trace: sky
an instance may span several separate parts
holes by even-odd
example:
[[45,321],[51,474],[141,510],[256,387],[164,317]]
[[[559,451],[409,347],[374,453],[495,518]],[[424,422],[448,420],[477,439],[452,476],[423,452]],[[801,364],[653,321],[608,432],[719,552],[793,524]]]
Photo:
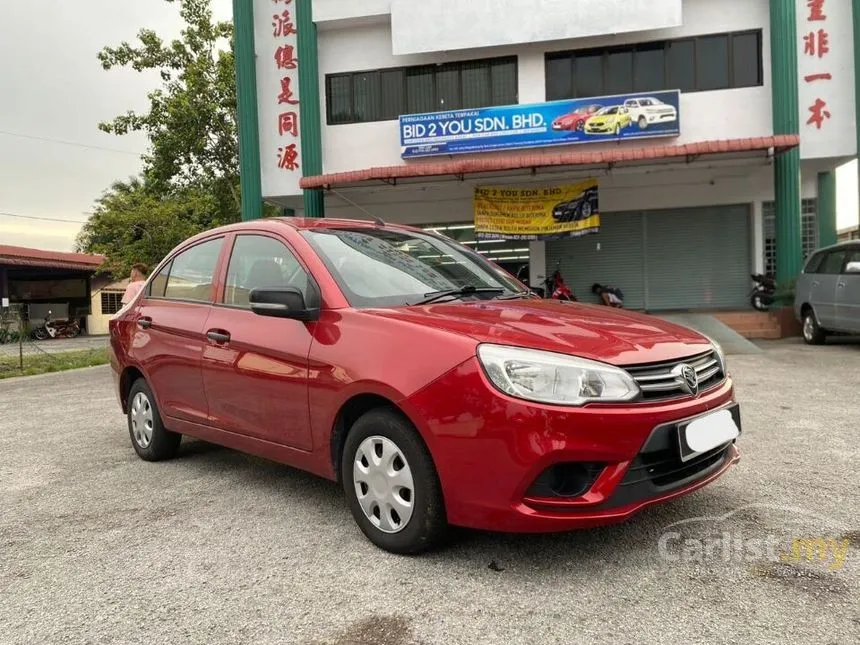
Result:
[[[0,222],[0,243],[56,250],[71,250],[77,233],[96,199],[116,180],[127,179],[140,171],[139,155],[145,150],[145,138],[137,134],[119,137],[100,132],[96,125],[128,110],[147,108],[146,93],[158,86],[158,77],[127,70],[104,71],[95,56],[102,47],[134,40],[139,29],[147,26],[166,38],[176,35],[181,26],[177,5],[160,0],[78,0],[67,2],[29,0],[4,2],[0,27]],[[857,178],[856,161],[839,169],[837,177],[839,229],[857,223]],[[212,0],[217,19],[228,19],[231,15],[231,0]]]
[[[147,148],[144,136],[135,135],[119,137],[98,131],[97,124],[129,110],[147,109],[146,93],[158,86],[158,77],[127,70],[103,70],[96,55],[105,45],[117,45],[124,40],[133,41],[141,28],[151,28],[164,37],[176,37],[181,26],[177,5],[160,0],[78,0],[67,2],[30,0],[3,2],[0,24],[0,227],[0,243],[54,250],[71,250],[81,222],[85,220],[95,201],[113,181],[126,179],[140,172],[139,154]],[[217,19],[231,18],[231,0],[212,0]],[[50,221],[11,217],[7,214],[57,219]],[[67,146],[57,141],[79,144]]]

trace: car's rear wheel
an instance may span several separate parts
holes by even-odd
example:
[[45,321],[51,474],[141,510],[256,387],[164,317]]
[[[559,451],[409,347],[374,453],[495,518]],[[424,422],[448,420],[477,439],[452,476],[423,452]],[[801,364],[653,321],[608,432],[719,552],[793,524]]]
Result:
[[620,123],[616,123],[614,132],[616,136],[619,136],[621,132],[622,128]]
[[825,331],[819,325],[814,311],[809,307],[802,316],[803,324],[802,331],[804,340],[807,344],[814,345],[820,345],[825,341],[826,335]]
[[128,397],[128,426],[132,445],[139,457],[147,461],[158,461],[172,458],[177,454],[181,439],[181,435],[167,430],[164,426],[154,397],[146,381],[141,378],[133,384]]
[[645,116],[643,115],[644,116],[640,116],[638,120],[638,124],[639,128],[643,130],[647,128],[647,120]]
[[441,488],[431,456],[414,427],[398,413],[390,409],[380,408],[366,413],[355,422],[347,437],[341,464],[341,478],[351,512],[365,536],[378,547],[397,554],[414,554],[430,549],[442,540],[447,525]]

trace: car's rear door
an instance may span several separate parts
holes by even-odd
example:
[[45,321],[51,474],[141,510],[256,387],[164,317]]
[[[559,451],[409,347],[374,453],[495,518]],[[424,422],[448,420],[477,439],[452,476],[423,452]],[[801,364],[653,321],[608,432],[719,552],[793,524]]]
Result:
[[810,293],[810,303],[813,307],[818,320],[819,325],[825,329],[835,328],[837,322],[836,317],[836,298],[837,284],[847,253],[843,250],[833,250],[827,252],[816,273],[812,278]]
[[308,403],[308,357],[314,324],[283,318],[259,316],[249,309],[249,292],[255,288],[295,286],[307,293],[309,275],[284,240],[264,232],[249,232],[234,235],[224,280],[223,292],[208,317],[204,330],[203,377],[209,406],[210,424],[220,429],[304,450],[312,449]]
[[854,333],[860,333],[860,247],[849,251],[842,273],[838,278],[836,294],[836,330]]
[[214,299],[215,272],[224,243],[224,236],[199,242],[181,251],[167,263],[151,281],[137,308],[136,331],[129,354],[143,370],[154,392],[163,416],[205,424],[208,414],[208,407],[204,393],[201,364],[204,341],[204,326]]

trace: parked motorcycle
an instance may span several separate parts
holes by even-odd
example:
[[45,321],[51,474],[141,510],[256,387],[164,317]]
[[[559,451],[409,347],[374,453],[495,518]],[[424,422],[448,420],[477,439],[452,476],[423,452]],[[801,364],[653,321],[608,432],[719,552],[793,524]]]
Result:
[[566,301],[578,301],[574,295],[572,290],[567,286],[564,280],[559,268],[557,267],[553,274],[547,277],[544,282],[545,288],[545,294],[548,298]]
[[773,303],[775,298],[776,285],[775,281],[771,276],[760,274],[752,274],[751,277],[755,285],[749,295],[751,306],[758,311],[767,311]]
[[32,333],[35,340],[45,340],[51,338],[67,337],[72,338],[79,336],[81,332],[80,326],[77,320],[58,319],[54,320],[51,319],[52,312],[49,310],[43,325],[34,329]]

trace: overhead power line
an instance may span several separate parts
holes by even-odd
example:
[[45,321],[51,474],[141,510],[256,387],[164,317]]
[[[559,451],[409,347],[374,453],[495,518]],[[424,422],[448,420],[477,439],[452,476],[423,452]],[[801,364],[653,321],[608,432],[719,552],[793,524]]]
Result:
[[86,221],[65,219],[48,217],[27,215],[5,212],[0,211],[0,216],[18,218],[31,220],[48,221],[75,224],[85,224],[88,222]]
[[91,145],[51,138],[0,130],[0,135],[2,135],[30,140],[44,142],[52,143],[81,148],[130,155],[139,157],[144,153],[135,152],[127,150],[109,148],[100,146]]

